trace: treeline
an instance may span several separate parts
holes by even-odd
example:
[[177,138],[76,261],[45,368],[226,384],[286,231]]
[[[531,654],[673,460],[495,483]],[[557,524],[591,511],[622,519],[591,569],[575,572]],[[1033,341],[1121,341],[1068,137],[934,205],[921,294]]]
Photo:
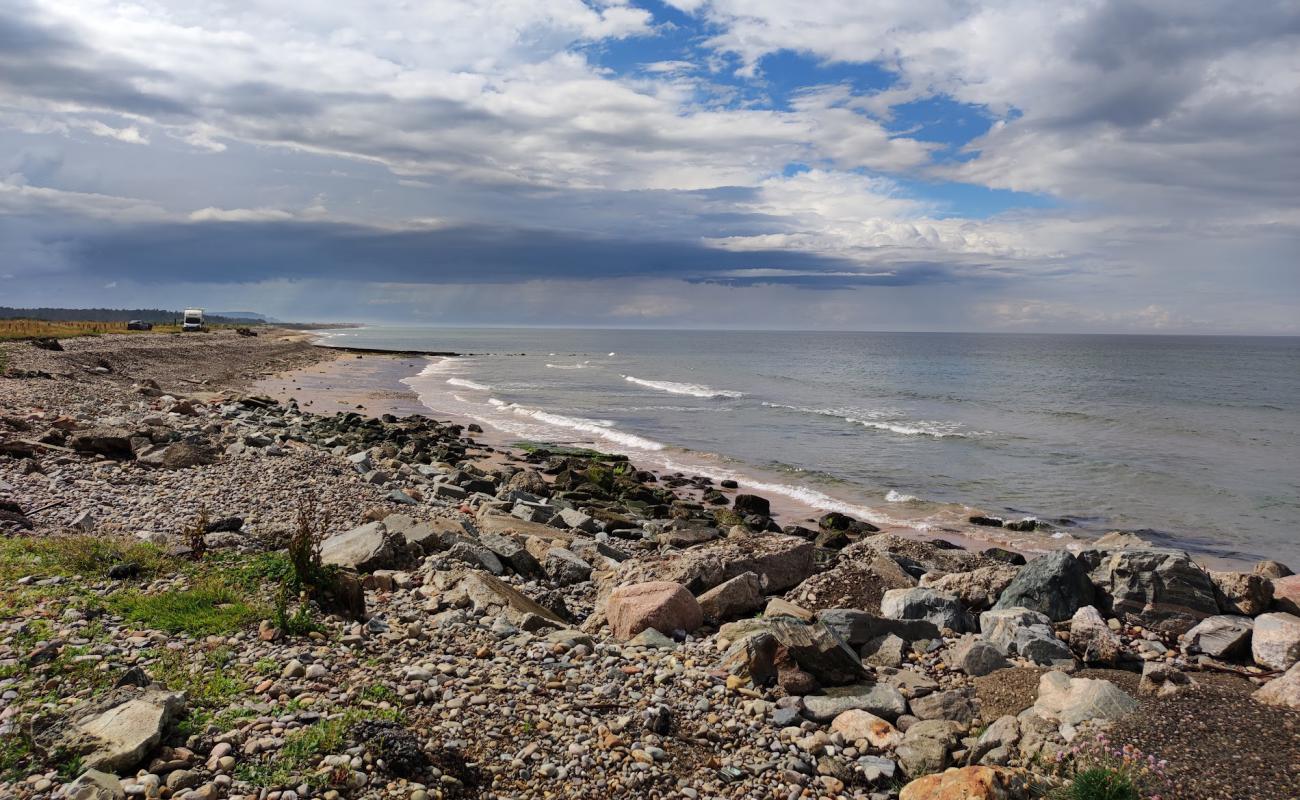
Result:
[[[0,306],[0,319],[31,319],[56,322],[87,321],[96,322],[125,322],[133,320],[140,320],[157,324],[180,323],[182,311],[158,309],[119,309],[97,308],[79,309],[57,308],[20,308]],[[260,320],[244,317],[227,317],[205,314],[205,320],[210,324],[247,324],[260,322]]]

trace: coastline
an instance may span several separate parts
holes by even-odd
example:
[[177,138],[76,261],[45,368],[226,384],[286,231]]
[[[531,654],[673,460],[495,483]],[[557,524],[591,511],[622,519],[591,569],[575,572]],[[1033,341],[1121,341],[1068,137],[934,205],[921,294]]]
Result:
[[[312,342],[318,349],[342,351],[326,361],[265,377],[253,384],[253,391],[284,402],[296,401],[303,410],[323,414],[353,411],[369,416],[414,414],[458,424],[463,428],[478,427],[481,431],[469,434],[477,443],[508,454],[519,454],[519,439],[472,418],[427,406],[407,380],[420,375],[425,368],[451,356],[422,355],[415,359],[409,352],[348,349]],[[756,468],[712,466],[697,454],[673,453],[673,468],[659,466],[652,457],[634,451],[613,449],[659,477],[671,475],[728,477],[737,481],[741,489],[764,494],[771,503],[772,517],[782,524],[816,528],[819,517],[832,511],[853,511],[854,505],[829,497],[824,505],[790,496],[789,489],[804,489],[776,475],[764,475]],[[968,507],[939,524],[923,523],[923,528],[902,522],[877,524],[881,531],[916,541],[945,540],[966,549],[1002,548],[1030,555],[1074,545],[1082,549],[1088,542],[1069,535],[1056,540],[1046,536],[1028,536],[998,528],[984,528],[962,523],[962,516],[979,513]],[[597,450],[610,450],[607,442],[592,440],[583,444]]]
[[[425,369],[455,355],[412,355],[412,351],[392,351],[338,347],[313,341],[313,345],[324,351],[341,351],[325,361],[263,378],[254,385],[254,390],[284,402],[295,399],[304,410],[319,413],[355,412],[370,416],[415,414],[481,430],[469,435],[478,443],[504,453],[519,455],[518,439],[476,419],[427,406],[407,380],[419,375]],[[998,547],[1030,556],[1063,549],[1077,552],[1090,546],[1098,537],[1079,536],[1066,530],[1027,533],[970,524],[967,518],[985,513],[977,507],[929,503],[941,507],[937,513],[927,512],[917,520],[897,519],[897,513],[877,509],[869,519],[883,532],[926,543],[939,538],[969,550]],[[662,477],[675,474],[734,478],[743,490],[763,494],[770,502],[773,518],[782,524],[816,528],[819,517],[833,510],[853,514],[854,505],[812,489],[828,501],[820,504],[793,496],[811,489],[782,476],[750,466],[728,464],[724,469],[698,453],[673,453],[671,468],[659,465],[653,455],[615,448],[638,466]],[[1225,558],[1189,550],[1197,562],[1210,569],[1234,569],[1255,563],[1250,560]],[[608,443],[593,439],[582,444],[598,450],[610,450]],[[1176,539],[1167,546],[1180,547]]]
[[[143,704],[159,710],[149,743],[111,760],[105,778],[135,797],[161,785],[198,787],[181,800],[257,800],[275,793],[330,799],[321,776],[359,800],[645,795],[693,797],[809,796],[879,800],[948,767],[1060,786],[1055,757],[1084,731],[1101,730],[1168,763],[1169,796],[1241,798],[1300,796],[1300,741],[1284,733],[1300,726],[1300,580],[1275,561],[1242,572],[1207,572],[1184,555],[1126,538],[1077,556],[1057,551],[1027,563],[1006,552],[955,549],[922,536],[873,533],[833,518],[795,534],[776,530],[765,497],[727,488],[722,505],[699,504],[707,482],[645,475],[586,455],[513,452],[431,413],[383,418],[416,406],[401,377],[427,361],[339,356],[290,337],[215,335],[70,340],[63,352],[8,345],[0,401],[0,574],[9,588],[0,653],[6,704],[0,726],[0,794],[54,800],[78,793],[55,744],[80,741],[82,722]],[[307,529],[334,576],[326,589],[291,584],[293,533]],[[410,776],[388,772],[393,736],[438,760]],[[1106,709],[1059,706],[1067,693],[1105,692]],[[320,414],[262,396],[269,387],[325,411],[328,406],[359,414]],[[502,740],[523,748],[507,769],[503,759]],[[650,591],[671,602],[646,607],[634,601]],[[871,731],[848,727],[862,713],[873,714]],[[39,731],[39,752],[17,734]]]

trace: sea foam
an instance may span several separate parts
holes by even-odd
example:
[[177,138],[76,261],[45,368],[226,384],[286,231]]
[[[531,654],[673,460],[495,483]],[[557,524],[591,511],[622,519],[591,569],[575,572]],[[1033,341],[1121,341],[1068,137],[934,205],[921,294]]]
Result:
[[686,395],[703,398],[739,398],[744,396],[743,392],[715,389],[706,385],[647,380],[628,375],[624,375],[625,380],[644,387],[679,395]]
[[820,409],[767,402],[763,402],[764,406],[773,408],[829,417],[868,428],[886,431],[906,436],[925,436],[937,438],[967,438],[973,434],[960,431],[960,424],[951,422],[897,420],[895,412],[854,412],[835,409]]

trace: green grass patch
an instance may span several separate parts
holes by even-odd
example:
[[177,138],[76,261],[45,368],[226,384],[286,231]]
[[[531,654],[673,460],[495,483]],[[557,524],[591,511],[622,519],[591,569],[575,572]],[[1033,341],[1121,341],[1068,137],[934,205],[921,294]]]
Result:
[[28,575],[72,577],[79,576],[103,580],[112,566],[121,563],[136,563],[140,568],[142,576],[149,577],[174,569],[176,563],[154,545],[123,537],[78,535],[70,536],[17,537],[0,539],[0,581],[7,583]]
[[353,725],[366,720],[402,721],[401,712],[390,709],[351,709],[340,715],[287,734],[283,745],[269,762],[246,762],[237,769],[237,777],[258,787],[273,788],[293,786],[303,783],[316,787],[328,784],[331,776],[315,772],[320,759],[327,755],[340,753],[349,742],[348,735]]
[[209,581],[189,589],[169,591],[155,594],[147,594],[134,590],[119,593],[108,600],[110,609],[131,622],[172,633],[187,633],[196,636],[233,633],[264,616],[264,609],[246,603],[243,594],[223,584]]
[[1136,780],[1125,771],[1103,767],[1093,767],[1079,771],[1059,796],[1064,800],[1141,800],[1142,795]]

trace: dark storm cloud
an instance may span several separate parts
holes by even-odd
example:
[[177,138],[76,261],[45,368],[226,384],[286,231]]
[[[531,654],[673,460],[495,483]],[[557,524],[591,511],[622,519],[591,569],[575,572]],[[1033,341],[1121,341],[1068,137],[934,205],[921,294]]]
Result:
[[190,115],[187,106],[173,99],[138,89],[132,83],[132,79],[165,77],[140,65],[100,55],[68,33],[30,21],[30,8],[23,4],[0,9],[0,96],[6,93],[50,101],[75,103],[93,108],[165,118]]
[[[852,276],[858,266],[848,261],[805,252],[768,250],[736,252],[681,241],[608,239],[548,230],[525,230],[486,226],[464,226],[412,231],[394,231],[331,223],[285,222],[210,222],[114,228],[87,235],[68,249],[74,268],[91,274],[141,282],[186,282],[236,283],[280,279],[322,279],[409,283],[504,283],[538,279],[675,278],[742,285],[781,283],[800,286],[909,285],[949,279],[943,268],[933,265],[907,266],[888,276]],[[793,274],[759,278],[735,277],[728,273],[755,269],[788,271]]]

